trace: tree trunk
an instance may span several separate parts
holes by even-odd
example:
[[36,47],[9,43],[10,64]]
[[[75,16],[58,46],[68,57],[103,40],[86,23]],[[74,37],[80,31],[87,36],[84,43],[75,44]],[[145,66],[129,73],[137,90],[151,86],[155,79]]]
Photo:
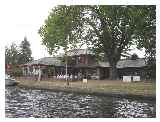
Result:
[[111,65],[109,77],[111,80],[117,80],[118,78],[117,69],[116,64],[118,63],[114,62],[110,62],[110,67]]

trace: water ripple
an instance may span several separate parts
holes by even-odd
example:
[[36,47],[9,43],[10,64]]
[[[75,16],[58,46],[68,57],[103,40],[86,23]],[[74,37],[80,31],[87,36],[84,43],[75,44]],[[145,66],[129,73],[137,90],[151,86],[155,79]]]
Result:
[[155,101],[137,100],[123,99],[110,97],[106,97],[89,95],[85,95],[69,93],[59,92],[53,92],[45,90],[38,90],[24,89],[16,87],[7,87],[5,91],[6,95],[6,100],[5,109],[6,117],[13,117],[15,118],[20,117],[24,117],[51,118],[81,118],[85,117],[86,118],[98,117],[105,118],[109,117],[109,118],[113,117],[118,118],[125,117],[123,118],[136,117],[143,117],[141,118],[150,117],[155,117],[156,113]]

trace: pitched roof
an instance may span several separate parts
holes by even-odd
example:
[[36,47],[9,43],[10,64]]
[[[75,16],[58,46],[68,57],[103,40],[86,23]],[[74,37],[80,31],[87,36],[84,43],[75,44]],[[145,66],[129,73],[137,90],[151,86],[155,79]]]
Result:
[[141,58],[142,59],[130,60],[132,59],[124,60],[120,60],[117,64],[117,68],[121,68],[134,67],[138,67],[136,68],[141,67],[147,66],[146,65],[145,60]]
[[50,65],[61,66],[61,61],[55,57],[46,57],[36,60],[32,61],[22,65],[22,66],[26,66],[39,65]]
[[[134,60],[128,59],[124,59],[126,60],[122,60],[118,61],[117,66],[116,67],[120,69],[121,68],[126,68],[131,67],[129,68],[134,67],[138,67],[136,68],[141,67],[147,66],[146,65],[145,60],[143,59],[138,59]],[[97,66],[102,67],[110,67],[110,66],[109,62],[98,62]]]
[[[60,66],[64,66],[64,65],[61,61],[61,60],[56,57],[45,57],[43,58],[29,62],[25,64],[24,64],[20,66],[25,66],[40,65],[51,65]],[[147,65],[148,64],[146,64],[144,59],[138,59],[134,60],[128,59],[124,59],[126,60],[122,60],[118,61],[117,66],[118,69],[132,67],[143,67]],[[80,64],[74,66],[78,68],[87,67],[110,67],[110,66],[109,62],[96,62],[98,63],[91,64],[85,65],[87,64]]]

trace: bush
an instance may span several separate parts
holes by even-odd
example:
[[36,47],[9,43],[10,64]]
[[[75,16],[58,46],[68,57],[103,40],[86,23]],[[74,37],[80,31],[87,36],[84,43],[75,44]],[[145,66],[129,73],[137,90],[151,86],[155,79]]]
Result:
[[22,69],[18,68],[14,68],[12,72],[12,74],[14,77],[18,77],[22,76],[23,72],[22,74]]

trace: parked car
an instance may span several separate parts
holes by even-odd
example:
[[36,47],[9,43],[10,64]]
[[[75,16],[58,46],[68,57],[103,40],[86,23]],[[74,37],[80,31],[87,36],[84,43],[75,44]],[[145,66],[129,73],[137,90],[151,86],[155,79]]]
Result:
[[12,86],[17,84],[16,80],[10,77],[10,75],[6,74],[5,75],[5,86]]

